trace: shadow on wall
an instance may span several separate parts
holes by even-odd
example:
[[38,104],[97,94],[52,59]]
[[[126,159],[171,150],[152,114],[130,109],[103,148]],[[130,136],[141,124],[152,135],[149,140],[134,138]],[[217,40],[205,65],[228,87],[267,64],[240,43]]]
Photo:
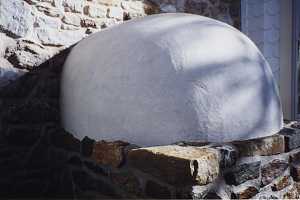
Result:
[[36,197],[73,197],[74,194],[68,160],[70,156],[68,152],[63,149],[68,147],[72,152],[77,151],[76,144],[62,146],[62,148],[56,147],[63,143],[67,134],[59,126],[59,102],[60,76],[63,64],[70,49],[66,49],[60,53],[39,66],[37,69],[28,73],[14,81],[0,90],[1,105],[0,114],[1,131],[0,146],[1,163],[0,168],[1,173],[0,188],[0,196],[13,198]]
[[62,67],[69,52],[72,46],[42,64],[34,70],[28,73],[4,87],[0,91],[0,100],[1,104],[0,115],[0,173],[1,177],[0,184],[0,194],[1,198],[65,198],[76,199],[80,198],[89,199],[133,198],[142,197],[137,194],[131,194],[121,188],[123,184],[118,186],[112,180],[111,175],[113,171],[111,167],[100,165],[90,158],[91,152],[91,146],[94,141],[87,138],[81,141],[75,138],[70,134],[63,130],[60,125],[59,106],[60,82]]

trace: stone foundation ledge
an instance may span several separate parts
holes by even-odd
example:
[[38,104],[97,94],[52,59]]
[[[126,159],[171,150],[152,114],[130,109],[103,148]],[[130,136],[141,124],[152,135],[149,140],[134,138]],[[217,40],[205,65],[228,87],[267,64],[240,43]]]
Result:
[[297,121],[285,126],[278,134],[268,137],[251,140],[220,144],[210,143],[212,144],[192,142],[180,142],[171,145],[140,148],[125,142],[119,141],[110,142],[106,141],[93,141],[85,137],[81,143],[85,147],[80,150],[90,153],[84,155],[101,165],[112,166],[116,171],[125,170],[138,180],[138,188],[144,196],[155,198],[234,198],[242,199],[255,198],[299,198],[300,186],[300,132]]

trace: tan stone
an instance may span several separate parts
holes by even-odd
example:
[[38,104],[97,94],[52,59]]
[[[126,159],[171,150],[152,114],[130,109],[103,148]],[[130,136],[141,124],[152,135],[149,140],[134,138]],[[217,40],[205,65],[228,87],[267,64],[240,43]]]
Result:
[[247,186],[245,187],[241,187],[236,191],[234,191],[234,194],[235,198],[240,199],[249,199],[254,196],[258,193],[258,189],[256,187],[252,186]]
[[272,191],[279,191],[285,188],[291,184],[291,178],[290,180],[289,176],[284,176],[282,177],[275,183],[274,184],[272,187]]
[[97,3],[102,4],[108,6],[119,6],[121,1],[122,0],[95,0]]
[[290,166],[291,174],[291,175],[295,181],[300,181],[300,162],[298,161],[294,161],[296,162],[292,162]]
[[167,146],[161,146],[145,148],[136,149],[129,152],[128,157],[128,161],[130,165],[138,169],[154,176],[168,183],[175,185],[180,185],[193,184],[197,183],[201,185],[207,184],[213,181],[218,176],[219,172],[219,156],[217,151],[213,149],[209,148],[193,147],[189,146],[185,147],[174,145]]
[[272,136],[261,138],[243,141],[234,142],[233,144],[236,146],[239,152],[240,156],[252,156],[259,155],[264,156],[273,155],[286,152],[285,151],[285,147],[284,136],[282,136],[277,134]]
[[283,195],[283,199],[298,199],[300,196],[297,190],[297,188],[295,185]]
[[94,160],[98,163],[101,164],[109,165],[113,167],[119,167],[122,163],[124,160],[124,150],[127,145],[129,145],[128,143],[120,141],[110,142],[108,142],[104,141],[94,142],[91,158]]
[[276,159],[265,165],[261,168],[261,185],[264,186],[268,185],[269,184],[278,177],[282,176],[287,169],[289,165],[285,161]]

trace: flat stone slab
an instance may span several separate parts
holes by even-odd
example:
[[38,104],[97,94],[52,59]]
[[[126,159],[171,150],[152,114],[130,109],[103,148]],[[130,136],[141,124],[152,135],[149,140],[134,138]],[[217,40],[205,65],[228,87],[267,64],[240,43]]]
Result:
[[254,139],[250,140],[234,142],[233,143],[237,148],[239,152],[239,156],[268,156],[283,153],[285,152],[285,137],[281,135],[277,134],[275,134],[275,135],[267,137]]
[[260,174],[260,167],[261,163],[260,161],[256,161],[258,162],[244,163],[239,165],[232,168],[231,170],[224,174],[224,176],[226,183],[233,185],[239,185],[249,180],[255,179],[259,178]]
[[196,147],[183,147],[175,145],[170,145],[168,146],[161,146],[145,148],[136,149],[129,152],[128,157],[128,161],[129,165],[164,181],[168,183],[173,185],[186,186],[190,184],[194,184],[205,185],[214,181],[217,177],[219,173],[219,153],[215,149]]
[[65,63],[62,76],[61,99],[62,121],[64,128],[69,132],[81,139],[86,136],[96,140],[120,140],[141,146],[148,146],[167,145],[180,141],[227,142],[269,136],[278,132],[282,127],[283,123],[281,106],[277,88],[269,65],[252,41],[236,29],[222,22],[201,16],[181,13],[169,13],[149,16],[128,22],[94,34],[78,43],[72,50]]
[[285,145],[286,151],[290,151],[299,147],[300,147],[300,131],[299,129],[291,128],[283,128],[279,133],[279,134],[284,136],[285,140]]

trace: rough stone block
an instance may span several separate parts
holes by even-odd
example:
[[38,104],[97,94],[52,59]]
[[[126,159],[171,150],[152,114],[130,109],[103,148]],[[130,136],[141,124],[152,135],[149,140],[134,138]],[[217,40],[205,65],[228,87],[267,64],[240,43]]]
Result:
[[289,176],[282,176],[284,177],[280,177],[278,181],[272,185],[271,189],[273,190],[271,191],[279,191],[285,188],[291,184],[292,182]]
[[81,24],[81,20],[80,16],[79,16],[75,14],[69,13],[65,13],[65,15],[62,19],[63,22],[70,25],[76,26],[80,26]]
[[230,145],[223,145],[219,146],[215,146],[214,148],[218,150],[220,154],[220,167],[224,169],[232,166],[235,164],[238,157],[238,152],[236,148],[234,146]]
[[57,147],[68,150],[69,151],[80,152],[80,141],[71,134],[67,133],[68,132],[61,131],[61,132],[54,134],[52,134],[50,135],[52,144]]
[[297,188],[295,185],[285,193],[283,195],[283,199],[299,199],[300,196],[297,190]]
[[289,162],[300,161],[300,151],[292,153],[289,155]]
[[65,11],[69,11],[77,13],[82,13],[83,9],[83,1],[81,0],[63,0],[63,6],[65,7]]
[[[113,172],[110,175],[111,180],[115,185],[116,183],[116,187],[119,187],[126,191],[126,193],[129,195],[126,197],[131,198],[135,198],[143,196],[143,194],[141,182],[140,182],[138,177],[130,171],[126,170],[119,170],[121,171]],[[155,191],[153,191],[157,194],[161,194],[161,191],[158,191],[158,189]],[[147,183],[146,186],[147,188]]]
[[260,171],[260,166],[261,162],[260,161],[256,161],[258,162],[246,163],[236,166],[229,171],[224,174],[224,176],[226,183],[233,185],[238,185],[243,183],[249,180],[256,179],[259,177]]
[[85,7],[84,8],[84,13],[93,18],[97,18],[106,17],[107,11],[107,7],[99,5],[89,5]]
[[124,161],[124,151],[125,147],[129,145],[128,143],[120,141],[110,142],[103,141],[99,141],[94,143],[91,158],[94,160],[98,163],[101,164],[109,165],[113,167],[119,167]]
[[158,183],[154,181],[150,180],[146,182],[145,188],[145,192],[147,196],[156,199],[170,199],[171,197],[171,192],[169,188]]
[[122,0],[96,0],[97,3],[107,6],[119,6],[121,1]]
[[108,17],[118,19],[120,20],[123,19],[123,10],[121,8],[117,7],[110,7],[108,10]]
[[300,162],[298,161],[294,161],[296,162],[291,163],[290,168],[291,175],[295,181],[300,181]]
[[286,151],[289,151],[299,147],[300,145],[300,130],[291,128],[283,128],[279,133],[279,134],[284,136],[285,141],[285,145]]
[[96,141],[87,137],[84,137],[81,142],[81,154],[87,157],[91,155],[93,151],[93,147],[95,142]]
[[275,179],[283,174],[284,172],[288,167],[288,163],[287,163],[284,161],[275,159],[271,162],[263,166],[261,170],[261,185],[264,186],[268,185],[269,184]]
[[232,143],[237,147],[240,156],[252,156],[259,155],[264,156],[273,155],[285,152],[285,148],[284,137],[280,135],[277,134],[272,136],[261,138],[249,140],[236,142]]
[[210,183],[206,185],[197,185],[182,187],[177,187],[175,193],[176,191],[176,199],[221,199],[217,193],[216,195],[216,192],[214,188],[214,184],[216,183]]
[[210,183],[215,180],[219,173],[219,156],[217,151],[213,149],[208,148],[192,147],[183,147],[175,145],[170,145],[168,146],[161,146],[145,148],[142,148],[130,151],[128,155],[128,161],[130,165],[140,170],[150,174],[164,181],[173,185],[184,185],[197,183],[203,185]]
[[89,27],[93,28],[97,28],[97,24],[96,21],[89,19],[81,19],[81,22],[80,23],[82,27],[84,27],[89,28]]
[[248,186],[243,186],[237,187],[233,189],[232,198],[233,199],[249,199],[256,195],[258,193],[258,189],[254,186],[250,186],[246,185]]

